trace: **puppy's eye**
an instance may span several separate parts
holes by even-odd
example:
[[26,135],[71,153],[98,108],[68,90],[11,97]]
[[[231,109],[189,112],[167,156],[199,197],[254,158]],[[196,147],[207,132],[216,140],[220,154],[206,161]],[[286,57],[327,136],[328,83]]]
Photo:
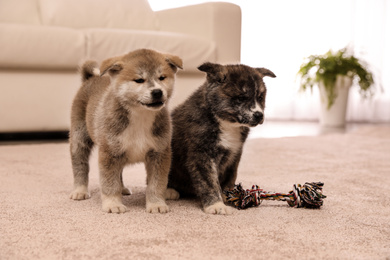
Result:
[[247,100],[248,98],[248,96],[246,95],[241,95],[237,97],[237,98],[239,102],[243,102]]
[[264,92],[260,94],[259,98],[260,100],[264,100],[265,98],[265,93]]
[[145,80],[141,78],[133,80],[135,81],[135,82],[140,84],[145,82]]
[[165,76],[160,76],[159,79],[161,81],[162,81],[167,77]]

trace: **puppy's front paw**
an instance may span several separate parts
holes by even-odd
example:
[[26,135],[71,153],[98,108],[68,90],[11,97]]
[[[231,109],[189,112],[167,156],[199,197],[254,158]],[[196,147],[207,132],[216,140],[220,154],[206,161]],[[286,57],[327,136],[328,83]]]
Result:
[[172,200],[176,200],[180,198],[180,194],[176,190],[171,188],[167,188],[167,190],[165,192],[165,199]]
[[109,205],[103,205],[102,209],[104,209],[102,210],[108,213],[125,213],[127,211],[127,207],[122,204],[111,204]]
[[79,187],[78,187],[73,190],[69,197],[74,200],[82,200],[89,199],[90,197],[89,193],[87,188],[83,186]]
[[159,202],[155,203],[147,203],[146,207],[146,211],[149,213],[165,213],[169,212],[169,208],[166,204],[165,202]]
[[225,215],[229,215],[233,213],[233,211],[231,207],[227,206],[222,202],[218,202],[214,204],[204,208],[205,213],[212,214]]
[[104,198],[102,202],[102,208],[104,212],[111,213],[124,213],[127,211],[127,207],[122,204],[120,198]]

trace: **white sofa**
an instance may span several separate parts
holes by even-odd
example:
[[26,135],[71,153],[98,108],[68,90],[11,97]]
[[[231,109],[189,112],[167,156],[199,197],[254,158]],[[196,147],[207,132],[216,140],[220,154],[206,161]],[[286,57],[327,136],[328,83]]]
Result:
[[184,61],[184,70],[178,74],[174,97],[170,105],[170,109],[185,99],[204,79],[204,75],[195,68],[205,61],[224,63],[240,62],[241,20],[241,12],[238,6],[227,3],[209,3],[155,12],[150,7],[146,0],[0,0],[0,133],[27,132],[68,131],[70,123],[70,109],[72,100],[81,82],[77,69],[80,64],[87,59],[94,59],[99,61],[140,48],[150,48],[163,52],[179,55]]

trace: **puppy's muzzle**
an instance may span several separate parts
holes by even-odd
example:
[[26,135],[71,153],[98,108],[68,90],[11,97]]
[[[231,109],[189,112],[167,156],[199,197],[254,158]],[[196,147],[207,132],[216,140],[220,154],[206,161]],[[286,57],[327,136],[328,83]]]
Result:
[[144,104],[149,108],[158,109],[164,106],[165,102],[165,101],[163,98],[163,94],[162,90],[159,89],[155,89],[151,91],[151,102],[147,104]]
[[159,89],[154,89],[151,93],[153,100],[160,100],[163,95],[163,92]]
[[253,113],[251,122],[250,123],[251,126],[255,126],[259,124],[262,124],[264,120],[264,114],[261,112],[257,111]]

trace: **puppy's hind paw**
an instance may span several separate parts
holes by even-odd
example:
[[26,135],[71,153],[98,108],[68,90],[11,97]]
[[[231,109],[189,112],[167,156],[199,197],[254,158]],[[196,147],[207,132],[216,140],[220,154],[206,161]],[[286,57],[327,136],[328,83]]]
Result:
[[122,190],[122,195],[126,195],[125,196],[127,195],[131,195],[132,193],[130,189],[125,187],[123,187]]
[[74,189],[70,195],[69,198],[75,200],[82,200],[89,199],[90,197],[89,192],[88,194],[88,189],[85,187],[79,187],[75,189]]
[[229,215],[233,213],[233,211],[231,207],[227,206],[222,202],[218,202],[214,204],[204,208],[204,212],[208,214],[226,215]]
[[176,190],[171,188],[167,188],[167,190],[165,192],[165,199],[170,200],[176,200],[180,198],[180,194]]
[[146,211],[149,213],[165,213],[169,212],[169,208],[166,204],[165,202],[160,202],[156,203],[147,203],[146,207]]

